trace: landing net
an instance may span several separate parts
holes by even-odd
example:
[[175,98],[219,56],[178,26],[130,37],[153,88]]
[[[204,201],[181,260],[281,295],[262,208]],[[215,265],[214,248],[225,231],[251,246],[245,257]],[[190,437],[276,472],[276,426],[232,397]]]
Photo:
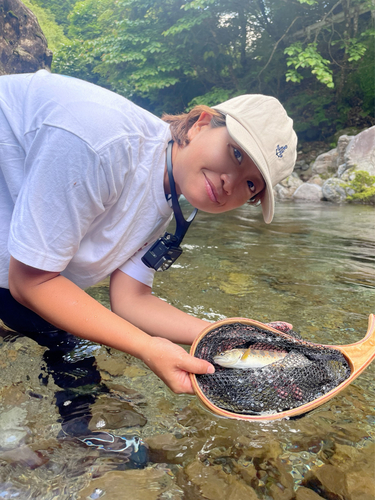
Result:
[[[350,376],[350,368],[345,358],[339,350],[308,342],[292,331],[277,334],[257,327],[239,323],[234,323],[221,326],[207,333],[199,342],[195,351],[195,356],[213,363],[216,370],[214,375],[196,375],[196,379],[203,393],[213,404],[222,409],[237,413],[260,415],[268,413],[272,414],[295,408],[312,401],[320,397],[336,387]],[[245,370],[221,367],[213,362],[213,357],[219,353],[231,349],[250,347],[255,349],[284,352],[288,353],[283,359],[262,368],[250,369]]]

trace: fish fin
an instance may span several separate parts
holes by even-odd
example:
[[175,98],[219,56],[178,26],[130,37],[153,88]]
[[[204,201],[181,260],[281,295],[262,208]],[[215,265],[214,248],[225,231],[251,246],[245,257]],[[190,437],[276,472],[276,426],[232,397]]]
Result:
[[243,354],[240,359],[244,361],[247,359],[250,354],[251,356],[251,352],[252,350],[250,346]]

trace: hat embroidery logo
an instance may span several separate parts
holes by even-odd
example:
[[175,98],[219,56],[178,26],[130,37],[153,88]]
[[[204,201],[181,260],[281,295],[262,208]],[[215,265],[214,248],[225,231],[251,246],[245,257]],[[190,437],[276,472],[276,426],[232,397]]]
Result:
[[281,146],[277,145],[276,150],[276,156],[280,158],[282,158],[285,151],[288,147],[287,145],[283,146]]

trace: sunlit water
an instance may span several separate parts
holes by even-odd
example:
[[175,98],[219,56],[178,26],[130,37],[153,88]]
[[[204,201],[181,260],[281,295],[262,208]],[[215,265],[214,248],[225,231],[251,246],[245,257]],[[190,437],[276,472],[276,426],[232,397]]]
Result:
[[[54,404],[54,394],[57,389],[51,381],[46,387],[40,381],[43,349],[29,339],[4,332],[0,340],[0,439],[3,447],[0,451],[0,498],[39,499],[119,498],[162,499],[219,498],[207,490],[203,492],[201,478],[209,482],[208,472],[218,474],[214,482],[229,485],[227,477],[231,476],[236,486],[250,485],[260,499],[283,498],[276,492],[296,489],[311,468],[323,464],[339,445],[351,447],[360,459],[364,449],[374,440],[374,369],[371,365],[357,380],[330,402],[298,419],[259,423],[223,419],[213,415],[202,407],[195,397],[174,395],[139,361],[127,355],[92,346],[86,347],[96,354],[102,377],[111,389],[110,394],[99,397],[93,410],[93,428],[111,431],[119,435],[138,435],[150,442],[151,461],[145,470],[125,470],[121,457],[107,456],[76,441],[59,439],[59,416]],[[262,221],[259,209],[244,207],[231,213],[215,216],[199,213],[185,238],[183,255],[169,272],[156,274],[154,293],[188,313],[213,321],[226,317],[247,317],[265,322],[279,320],[291,322],[306,339],[325,344],[346,344],[358,341],[365,335],[369,313],[375,313],[375,210],[366,206],[339,206],[328,204],[278,204],[274,223],[266,226]],[[116,416],[124,416],[123,400],[145,418],[135,423],[130,418],[123,424]],[[105,305],[109,305],[107,283],[88,290]],[[115,493],[116,485],[122,493],[126,487],[132,490],[132,495]],[[280,475],[283,467],[291,485]],[[116,373],[115,362],[120,366]]]

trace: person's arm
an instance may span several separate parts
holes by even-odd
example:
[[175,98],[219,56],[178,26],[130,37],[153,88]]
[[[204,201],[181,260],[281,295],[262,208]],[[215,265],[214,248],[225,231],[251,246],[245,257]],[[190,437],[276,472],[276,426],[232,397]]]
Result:
[[[9,281],[10,291],[15,299],[25,306],[29,308],[54,325],[77,336],[127,352],[142,360],[176,393],[193,393],[192,387],[188,373],[206,373],[214,368],[206,361],[197,359],[187,354],[183,348],[163,338],[152,337],[116,314],[110,311],[82,290],[69,280],[57,273],[44,271],[30,267],[11,257],[9,273]],[[146,310],[143,314],[148,314]]]
[[118,269],[112,273],[110,283],[110,294],[112,311],[151,335],[166,338],[174,342],[184,344],[191,344],[199,333],[211,323],[192,316],[176,308],[152,294],[152,289]]

